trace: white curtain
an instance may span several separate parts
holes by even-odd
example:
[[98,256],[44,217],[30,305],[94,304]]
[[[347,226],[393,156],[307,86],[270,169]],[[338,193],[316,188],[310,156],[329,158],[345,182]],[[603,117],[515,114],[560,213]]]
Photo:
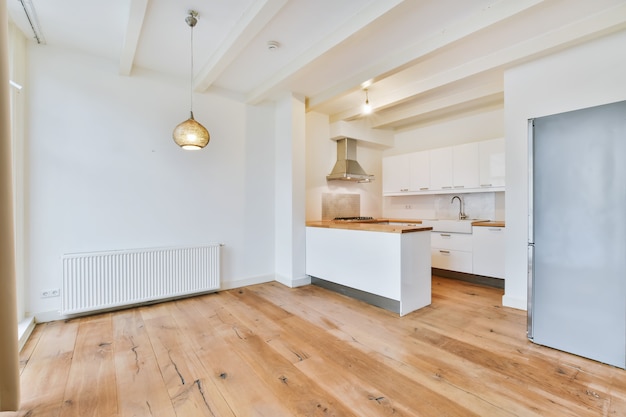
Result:
[[13,202],[12,189],[12,160],[11,143],[9,73],[8,56],[8,15],[5,1],[0,1],[0,411],[16,411],[19,407],[19,366],[17,328],[14,231]]

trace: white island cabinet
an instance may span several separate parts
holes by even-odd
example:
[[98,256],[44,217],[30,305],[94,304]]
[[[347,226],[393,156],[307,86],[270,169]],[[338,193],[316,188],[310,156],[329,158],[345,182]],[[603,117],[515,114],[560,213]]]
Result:
[[328,227],[306,227],[306,274],[314,278],[366,293],[382,300],[387,303],[379,304],[366,298],[364,300],[399,313],[401,316],[430,304],[431,298],[430,228],[405,226],[389,226],[391,232]]

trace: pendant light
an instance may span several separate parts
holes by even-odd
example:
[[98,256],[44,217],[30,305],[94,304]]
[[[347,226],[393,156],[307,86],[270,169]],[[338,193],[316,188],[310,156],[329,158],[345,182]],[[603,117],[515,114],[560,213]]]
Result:
[[371,114],[372,112],[372,107],[369,102],[368,93],[368,89],[364,89],[366,98],[365,102],[363,106],[363,114]]
[[198,13],[194,10],[190,10],[188,15],[185,20],[191,29],[191,58],[190,81],[190,118],[176,126],[173,132],[173,138],[176,144],[186,150],[198,150],[203,148],[208,144],[210,137],[208,130],[194,119],[193,112],[193,29],[197,22]]

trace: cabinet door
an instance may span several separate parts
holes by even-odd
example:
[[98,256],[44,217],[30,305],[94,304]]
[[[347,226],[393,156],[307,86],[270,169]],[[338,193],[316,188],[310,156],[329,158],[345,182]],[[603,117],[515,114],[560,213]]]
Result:
[[452,147],[444,147],[446,148],[441,148],[430,150],[430,186],[431,190],[452,190],[453,186],[452,169]]
[[453,173],[453,185],[455,189],[470,189],[479,187],[479,144],[475,142],[452,147]]
[[505,278],[505,227],[482,227],[474,226],[472,235],[473,237],[473,274],[499,278]]
[[482,188],[497,187],[505,187],[505,140],[503,138],[479,142],[480,185]]
[[413,191],[428,191],[430,188],[430,151],[424,151],[422,152],[417,152],[409,154],[410,189]]
[[383,158],[383,193],[400,193],[409,191],[410,186],[409,167],[409,154],[404,154],[402,155],[391,156]]

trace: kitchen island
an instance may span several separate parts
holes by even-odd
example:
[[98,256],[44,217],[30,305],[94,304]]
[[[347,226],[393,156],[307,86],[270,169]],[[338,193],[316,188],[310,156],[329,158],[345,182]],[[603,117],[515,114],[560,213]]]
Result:
[[371,222],[343,222],[320,221],[307,223],[306,234],[306,274],[311,276],[311,282],[363,300],[378,306],[398,313],[402,316],[431,303],[431,273],[430,232],[432,228],[418,224],[409,226]]

